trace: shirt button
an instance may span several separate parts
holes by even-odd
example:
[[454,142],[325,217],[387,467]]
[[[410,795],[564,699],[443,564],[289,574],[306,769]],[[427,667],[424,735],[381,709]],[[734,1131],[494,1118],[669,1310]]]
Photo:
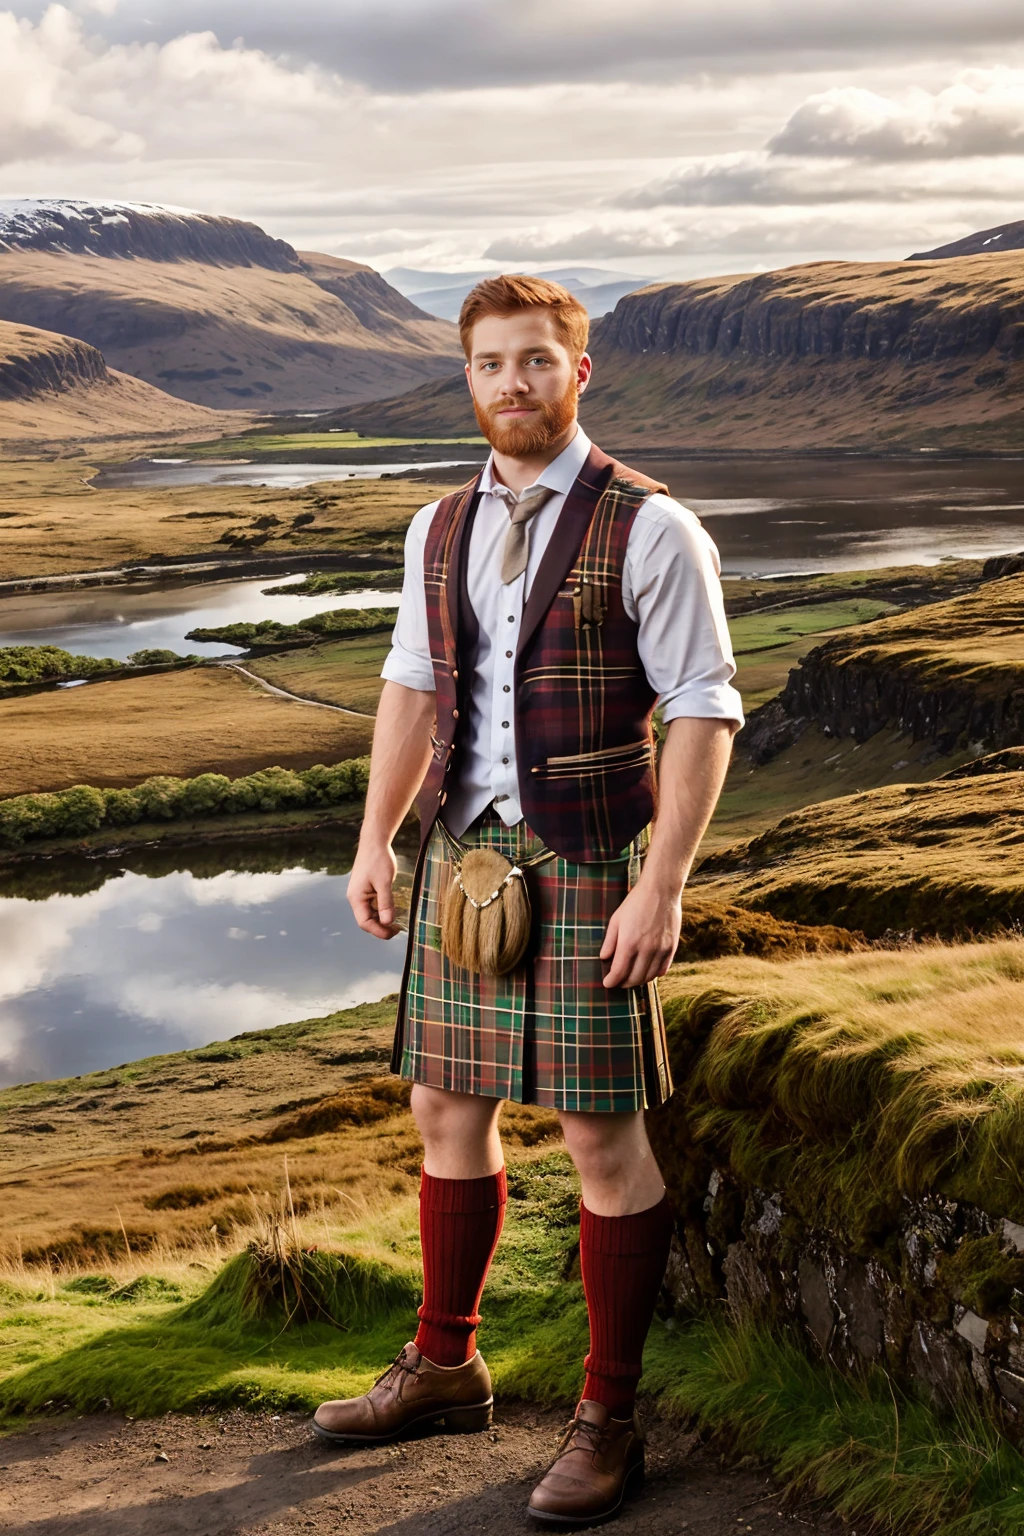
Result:
[[509,615],[508,618],[508,622],[513,623],[515,622],[515,618],[514,615]]
[[509,721],[501,721],[501,725],[503,729],[509,729]]
[[505,654],[506,658],[511,659],[513,656],[513,652],[510,650],[506,650]]
[[503,685],[503,690],[506,694],[510,692],[510,685]]
[[505,765],[508,765],[510,761],[508,757],[503,757],[501,762]]

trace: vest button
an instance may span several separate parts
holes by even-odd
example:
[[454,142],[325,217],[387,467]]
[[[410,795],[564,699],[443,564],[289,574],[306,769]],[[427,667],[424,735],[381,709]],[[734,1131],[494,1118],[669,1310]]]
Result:
[[459,716],[459,712],[457,708],[452,710],[452,719],[458,720]]
[[459,677],[459,673],[457,669],[452,669],[452,676],[453,680],[457,681]]
[[439,797],[440,803],[442,806],[445,804],[448,797],[446,792],[442,792]]
[[573,588],[573,596],[580,596],[582,593],[582,586],[577,586]]

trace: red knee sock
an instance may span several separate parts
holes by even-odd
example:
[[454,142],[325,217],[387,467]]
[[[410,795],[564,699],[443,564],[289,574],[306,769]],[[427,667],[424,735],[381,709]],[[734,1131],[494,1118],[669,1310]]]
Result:
[[446,1367],[461,1365],[473,1357],[476,1349],[476,1328],[480,1321],[478,1309],[486,1277],[503,1225],[507,1196],[505,1169],[496,1174],[469,1180],[437,1179],[423,1171],[420,1196],[420,1226],[424,1276],[424,1299],[418,1313],[420,1323],[414,1344],[431,1363]]
[[585,1361],[586,1377],[583,1398],[606,1405],[614,1418],[630,1418],[642,1369],[643,1348],[665,1272],[673,1229],[671,1208],[666,1195],[654,1208],[621,1217],[598,1217],[581,1205],[580,1261],[590,1323],[590,1350]]

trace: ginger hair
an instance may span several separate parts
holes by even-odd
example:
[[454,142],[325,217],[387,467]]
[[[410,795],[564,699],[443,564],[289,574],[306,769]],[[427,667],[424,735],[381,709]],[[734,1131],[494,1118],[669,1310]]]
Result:
[[586,350],[589,333],[589,317],[586,308],[572,293],[561,285],[539,276],[503,274],[480,282],[468,294],[462,305],[459,318],[460,337],[467,360],[471,357],[472,331],[477,322],[487,316],[507,316],[536,307],[550,309],[558,335],[565,345],[575,366]]

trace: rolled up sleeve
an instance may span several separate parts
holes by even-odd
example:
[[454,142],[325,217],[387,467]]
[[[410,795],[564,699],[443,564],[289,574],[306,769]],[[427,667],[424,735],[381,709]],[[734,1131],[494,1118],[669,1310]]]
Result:
[[724,607],[717,548],[694,514],[662,494],[651,497],[638,514],[628,541],[622,593],[628,614],[639,624],[638,649],[649,683],[658,694],[665,723],[680,717],[721,718],[742,726],[744,719],[741,696],[732,684],[736,670]]
[[430,654],[423,570],[424,550],[427,532],[438,504],[436,502],[421,509],[410,524],[405,540],[403,585],[391,649],[382,668],[381,677],[418,691],[433,691],[436,685]]

